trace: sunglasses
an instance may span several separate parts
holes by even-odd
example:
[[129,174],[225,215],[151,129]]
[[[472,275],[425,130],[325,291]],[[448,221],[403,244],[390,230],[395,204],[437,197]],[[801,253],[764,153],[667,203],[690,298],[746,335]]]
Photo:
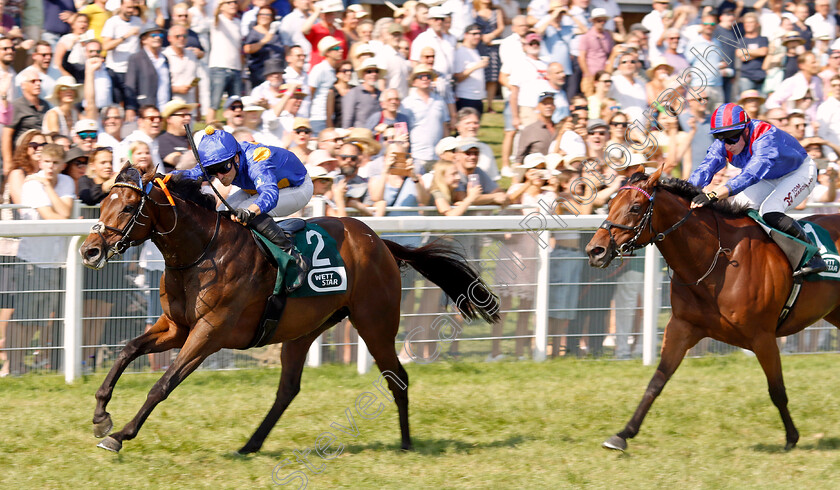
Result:
[[161,33],[151,33],[149,37],[154,38],[164,39],[164,35]]
[[242,105],[231,105],[229,109],[233,111],[243,110],[244,106]]
[[378,76],[379,71],[378,69],[368,69],[364,71],[364,74],[377,74]]
[[611,84],[613,83],[611,79],[607,79],[603,80],[598,80],[602,83]]
[[357,161],[359,157],[356,155],[349,155],[342,154],[338,155],[339,158],[352,161]]
[[7,47],[0,47],[0,50],[5,51],[13,51],[15,50],[14,46],[9,46]]
[[716,26],[717,24],[713,22],[705,22],[701,25],[708,26]]
[[87,166],[88,162],[86,159],[75,159],[69,162],[68,161],[68,165],[79,166],[79,167],[83,166]]
[[96,139],[97,137],[97,131],[81,131],[83,132],[78,132],[77,135],[81,140]]
[[740,140],[743,133],[743,130],[734,136],[726,138],[717,138],[722,140],[725,144],[729,145],[733,145],[737,144]]
[[158,115],[156,116],[143,116],[142,119],[146,119],[152,122],[160,122],[162,118]]
[[299,128],[294,130],[294,132],[298,134],[311,134],[312,132],[312,130],[308,128]]
[[614,127],[616,127],[623,128],[628,126],[630,124],[626,122],[613,122],[609,124]]
[[431,75],[427,74],[421,74],[416,76],[417,79],[425,80],[429,80],[431,79]]
[[208,175],[213,175],[224,174],[228,173],[231,169],[233,165],[233,158],[224,161],[207,167],[206,168]]
[[573,111],[583,110],[587,110],[588,108],[588,106],[584,105],[576,105],[578,106],[574,106],[570,109]]
[[28,143],[28,147],[33,149],[36,150],[41,149],[44,145],[45,147],[46,143],[30,142]]
[[530,46],[540,46],[541,44],[541,42],[539,41],[532,41],[527,44]]
[[342,73],[352,73],[353,71],[353,69],[342,69],[338,71]]
[[328,49],[328,51],[338,51],[342,49],[343,48],[339,45]]
[[182,39],[187,37],[187,36],[182,34],[180,35],[174,35],[171,37],[178,39]]

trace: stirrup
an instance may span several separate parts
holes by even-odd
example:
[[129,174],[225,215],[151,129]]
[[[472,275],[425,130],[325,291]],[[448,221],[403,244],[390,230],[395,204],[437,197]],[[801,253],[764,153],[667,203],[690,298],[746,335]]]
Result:
[[794,272],[793,277],[795,278],[802,277],[813,274],[817,274],[823,272],[827,270],[827,265],[819,253],[817,253],[799,270]]
[[300,288],[303,285],[308,273],[311,268],[311,265],[308,258],[302,254],[293,247],[288,252],[292,257],[295,265],[298,270],[298,275],[292,283],[286,287],[286,293],[289,294]]

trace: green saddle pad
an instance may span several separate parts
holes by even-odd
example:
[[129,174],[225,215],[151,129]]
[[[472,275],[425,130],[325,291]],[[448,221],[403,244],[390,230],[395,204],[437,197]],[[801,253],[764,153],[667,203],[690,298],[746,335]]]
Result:
[[[335,240],[321,227],[314,223],[307,221],[305,228],[294,235],[295,246],[300,253],[309,258],[312,266],[302,286],[290,294],[290,298],[335,294],[345,292],[347,288],[347,282],[346,271]],[[291,284],[297,276],[297,269],[291,257],[274,244],[258,233],[253,233],[268,247],[278,264],[278,277],[275,283],[274,294],[278,294],[285,286]]]
[[804,280],[813,281],[829,279],[840,281],[840,255],[835,244],[826,229],[810,221],[798,220],[812,243],[806,243],[789,235],[769,226],[755,210],[749,210],[748,215],[768,230],[772,230],[771,236],[780,246],[787,255],[792,265],[796,263],[795,269],[807,263],[818,250],[829,268],[825,272],[805,276]]

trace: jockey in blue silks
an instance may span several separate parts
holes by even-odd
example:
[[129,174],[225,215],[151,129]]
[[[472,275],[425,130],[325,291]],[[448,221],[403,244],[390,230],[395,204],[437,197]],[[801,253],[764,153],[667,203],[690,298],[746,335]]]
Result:
[[[247,142],[237,142],[231,134],[208,126],[197,148],[201,165],[209,176],[216,176],[225,187],[233,184],[241,188],[226,199],[233,209],[232,220],[250,226],[292,256],[300,272],[295,281],[286,291],[292,291],[302,284],[310,267],[308,261],[294,247],[293,243],[272,217],[284,217],[300,210],[308,203],[313,194],[313,185],[304,166],[295,154],[285,149]],[[183,178],[195,180],[205,180],[204,172],[198,165],[190,169],[175,172]]]
[[[710,192],[697,195],[690,206],[696,208],[733,195],[734,201],[756,210],[770,226],[808,243],[809,239],[799,223],[784,213],[803,202],[816,185],[818,172],[814,161],[808,155],[798,140],[784,131],[764,121],[750,119],[742,107],[733,103],[727,103],[717,108],[711,117],[711,132],[715,140],[708,150],[705,159],[691,174],[689,182],[702,188],[709,184],[715,174],[726,166],[727,162],[742,170],[740,174]],[[794,275],[806,275],[826,271],[826,264],[818,253]]]

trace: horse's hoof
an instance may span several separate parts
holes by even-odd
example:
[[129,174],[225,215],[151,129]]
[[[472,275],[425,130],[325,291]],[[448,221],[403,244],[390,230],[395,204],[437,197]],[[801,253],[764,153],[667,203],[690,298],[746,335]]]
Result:
[[787,442],[785,446],[785,451],[789,451],[795,448],[797,443],[797,441],[789,441],[791,442]]
[[122,447],[122,443],[114,438],[109,436],[102,440],[97,446],[97,447],[105,449],[112,452],[118,453]]
[[406,452],[414,450],[413,445],[410,443],[406,444],[404,444],[401,446],[401,450]]
[[603,442],[602,447],[608,449],[621,451],[625,451],[627,447],[627,443],[625,439],[617,435],[614,435],[607,440]]
[[238,453],[242,455],[250,454],[258,452],[260,449],[260,447],[254,447],[248,444],[247,444],[237,451],[239,452]]
[[94,435],[98,438],[102,438],[108,435],[113,428],[113,424],[110,415],[106,415],[106,418],[99,422],[94,424]]

